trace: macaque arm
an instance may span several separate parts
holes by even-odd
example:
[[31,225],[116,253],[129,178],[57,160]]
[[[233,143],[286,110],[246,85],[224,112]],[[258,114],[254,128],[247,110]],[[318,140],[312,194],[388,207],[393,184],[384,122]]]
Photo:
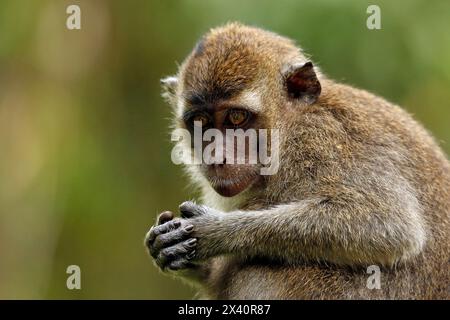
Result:
[[208,222],[208,218],[200,216],[196,219],[206,219],[206,223],[198,223],[197,235],[199,239],[198,254],[206,257],[223,254],[228,254],[246,257],[263,257],[275,259],[289,263],[295,263],[304,259],[311,259],[346,265],[365,264],[379,264],[389,266],[399,261],[406,260],[420,253],[425,241],[425,233],[420,210],[417,200],[411,192],[403,187],[399,190],[391,190],[392,194],[379,194],[367,193],[363,190],[342,189],[333,197],[319,197],[277,206],[263,211],[236,211],[212,216],[219,216]]

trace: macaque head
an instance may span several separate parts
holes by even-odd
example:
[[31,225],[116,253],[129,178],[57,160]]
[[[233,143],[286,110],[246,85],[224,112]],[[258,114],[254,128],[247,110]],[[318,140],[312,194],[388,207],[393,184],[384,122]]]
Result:
[[233,23],[220,28],[213,29],[201,39],[182,65],[177,75],[162,79],[164,96],[174,108],[176,128],[188,131],[190,137],[179,142],[193,155],[194,160],[188,167],[193,176],[202,176],[216,192],[225,197],[232,197],[262,182],[264,175],[276,174],[276,170],[267,170],[278,160],[279,144],[275,130],[282,129],[280,125],[285,117],[303,106],[314,104],[320,95],[321,87],[313,66],[290,40],[269,32]]

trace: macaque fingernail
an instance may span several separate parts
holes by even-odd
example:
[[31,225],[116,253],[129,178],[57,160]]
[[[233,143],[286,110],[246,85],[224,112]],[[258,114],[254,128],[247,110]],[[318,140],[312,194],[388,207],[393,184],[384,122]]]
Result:
[[189,232],[193,230],[194,226],[193,225],[189,225],[185,227],[185,231]]
[[195,238],[191,238],[193,239],[189,239],[187,242],[188,245],[192,245],[196,243],[197,241],[197,239]]

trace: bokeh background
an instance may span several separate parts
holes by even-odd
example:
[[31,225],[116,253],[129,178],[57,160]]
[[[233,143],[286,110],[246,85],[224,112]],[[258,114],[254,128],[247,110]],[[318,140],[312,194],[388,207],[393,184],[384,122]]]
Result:
[[[235,20],[269,29],[295,39],[331,77],[369,90],[405,107],[433,133],[446,151],[450,153],[450,1],[324,1],[217,0],[213,1],[136,0],[124,1],[0,0],[0,298],[50,298],[75,299],[107,298],[168,299],[193,297],[194,291],[180,282],[161,275],[147,256],[142,243],[145,234],[159,211],[175,210],[182,201],[196,196],[186,185],[181,169],[170,162],[169,108],[160,97],[159,78],[173,73],[199,37],[211,27]],[[70,291],[66,287],[66,267],[72,264],[80,265],[82,274],[82,289]],[[66,30],[66,6],[77,3],[81,8],[81,30]],[[370,3],[381,6],[382,30],[366,29],[367,8]]]

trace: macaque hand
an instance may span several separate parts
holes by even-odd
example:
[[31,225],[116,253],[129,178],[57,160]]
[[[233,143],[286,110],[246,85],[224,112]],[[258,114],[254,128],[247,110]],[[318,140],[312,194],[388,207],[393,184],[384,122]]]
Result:
[[192,239],[197,239],[195,251],[191,258],[193,262],[203,261],[207,259],[221,254],[222,253],[224,239],[219,235],[224,233],[219,222],[223,219],[225,213],[215,209],[203,205],[199,205],[191,201],[187,201],[182,203],[179,207],[182,222],[193,226],[193,230],[191,234]]
[[194,227],[189,221],[185,219],[175,218],[172,212],[167,211],[160,214],[156,223],[148,232],[145,239],[145,244],[158,267],[164,271],[169,270],[175,271],[185,269],[193,268],[191,261],[195,253],[197,239],[191,237]]

